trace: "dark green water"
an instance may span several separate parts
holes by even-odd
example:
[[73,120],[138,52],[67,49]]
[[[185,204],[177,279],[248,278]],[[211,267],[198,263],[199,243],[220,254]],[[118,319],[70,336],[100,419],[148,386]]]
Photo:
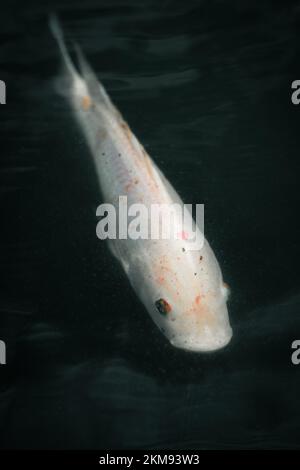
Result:
[[[299,252],[299,137],[300,108],[291,104],[291,82],[300,78],[300,2],[177,1],[49,1],[31,1],[25,4],[14,2],[1,6],[0,51],[0,78],[7,83],[7,104],[0,107],[1,156],[0,161],[1,220],[0,243],[0,337],[7,345],[7,366],[0,366],[0,448],[170,448],[175,449],[300,448],[300,368],[291,364],[291,342],[300,338]],[[56,93],[54,83],[61,61],[47,25],[47,14],[53,10],[59,11],[68,39],[80,43],[95,71],[143,144],[187,203],[205,203],[205,230],[232,291],[229,308],[234,335],[227,349],[204,355],[174,349],[157,329],[134,293],[115,259],[95,234],[95,211],[101,200],[92,161],[66,101]]]

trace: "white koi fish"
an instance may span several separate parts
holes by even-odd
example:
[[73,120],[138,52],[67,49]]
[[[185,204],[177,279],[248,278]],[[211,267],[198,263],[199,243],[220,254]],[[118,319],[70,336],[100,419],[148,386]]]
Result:
[[[183,235],[181,239],[120,239],[110,240],[110,248],[120,262],[128,277],[132,286],[154,321],[173,346],[192,351],[210,351],[225,347],[232,337],[232,330],[229,322],[227,306],[228,289],[223,282],[221,270],[212,250],[206,240],[198,251],[189,249],[189,241]],[[67,51],[61,30],[55,17],[51,17],[50,24],[52,32],[58,43],[70,83],[69,98],[75,115],[81,127],[92,154],[100,186],[105,202],[113,204],[117,208],[120,196],[127,196],[128,206],[135,203],[143,203],[149,210],[153,204],[183,204],[179,196],[157,167],[131,131],[91,69],[77,47],[77,52],[80,73],[75,67]],[[180,216],[175,215],[175,226]]]

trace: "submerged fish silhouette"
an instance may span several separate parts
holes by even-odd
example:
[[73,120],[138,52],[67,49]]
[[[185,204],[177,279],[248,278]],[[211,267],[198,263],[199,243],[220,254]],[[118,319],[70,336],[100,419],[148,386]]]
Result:
[[[110,241],[110,247],[114,255],[118,258],[138,296],[159,328],[175,347],[195,351],[211,351],[223,347],[230,341],[232,334],[228,316],[227,305],[228,290],[223,281],[220,267],[206,239],[200,251],[189,250],[188,241],[184,235],[181,239],[133,240],[129,238]],[[106,202],[117,205],[119,196],[124,195],[128,196],[128,204],[142,203],[149,208],[153,204],[183,204],[179,196],[169,183],[133,134],[86,61],[78,46],[77,51],[80,73],[75,67],[68,53],[59,24],[55,16],[50,19],[51,30],[59,45],[70,84],[68,96],[92,154],[102,193]]]

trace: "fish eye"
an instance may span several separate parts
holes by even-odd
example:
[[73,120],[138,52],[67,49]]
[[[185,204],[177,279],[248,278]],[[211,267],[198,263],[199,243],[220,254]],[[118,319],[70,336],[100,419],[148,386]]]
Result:
[[158,299],[155,303],[155,305],[160,314],[164,315],[168,314],[171,310],[171,306],[170,305],[165,299],[161,298],[162,299]]

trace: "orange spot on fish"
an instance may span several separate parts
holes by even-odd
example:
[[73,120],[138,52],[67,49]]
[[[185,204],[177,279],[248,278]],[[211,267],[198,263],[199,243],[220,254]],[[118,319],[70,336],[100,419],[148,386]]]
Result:
[[201,298],[201,297],[199,294],[197,297],[196,295],[195,302],[198,306],[199,305]]
[[86,95],[82,97],[81,103],[82,109],[85,111],[89,110],[92,104],[91,98],[87,95]]

